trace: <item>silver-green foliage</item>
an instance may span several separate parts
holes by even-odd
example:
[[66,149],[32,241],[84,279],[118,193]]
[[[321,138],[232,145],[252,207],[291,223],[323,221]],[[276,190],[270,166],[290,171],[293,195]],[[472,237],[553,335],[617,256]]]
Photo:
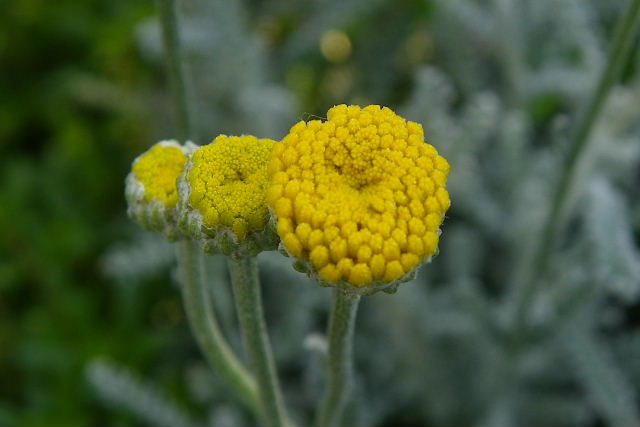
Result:
[[[355,398],[346,414],[349,424],[390,425],[630,425],[637,425],[640,341],[636,330],[640,288],[640,256],[637,239],[640,222],[640,192],[637,187],[640,152],[640,78],[633,69],[612,92],[591,134],[593,141],[571,189],[568,220],[553,241],[548,268],[541,276],[525,317],[525,328],[515,333],[511,321],[522,291],[516,279],[539,234],[567,154],[567,144],[579,113],[587,101],[607,60],[613,23],[628,1],[538,0],[440,0],[430,2],[429,34],[436,46],[436,59],[412,70],[412,90],[392,108],[424,125],[427,138],[453,165],[448,186],[453,204],[444,225],[439,256],[421,270],[416,280],[402,287],[396,295],[381,295],[363,299],[355,336]],[[350,29],[393,9],[388,3],[353,0],[310,2],[309,9],[294,1],[262,2],[257,10],[242,2],[184,1],[182,19],[193,84],[197,86],[199,134],[211,139],[216,133],[251,132],[278,139],[300,116],[294,94],[285,86],[283,73],[305,57],[316,54],[318,37],[329,28]],[[290,263],[275,253],[260,256],[266,313],[275,353],[294,418],[310,413],[321,390],[322,337],[330,295],[291,269]],[[105,258],[106,273],[116,280],[144,279],[151,267],[171,264],[162,251],[139,258],[135,243],[131,249],[117,249]],[[300,15],[280,49],[267,48],[255,29],[263,21],[287,13]],[[98,364],[89,370],[93,385],[113,404],[122,404],[114,391],[125,384],[119,371]],[[377,72],[378,58],[355,56],[349,68],[374,75],[376,84],[392,86],[394,75]],[[373,93],[387,93],[364,83],[351,89],[344,102],[389,102],[385,99],[370,99]],[[141,46],[156,57],[160,47],[157,31],[147,24],[140,33]],[[221,320],[232,343],[237,343],[237,332],[230,312]],[[228,285],[216,282],[216,292],[228,299]],[[354,52],[368,43],[354,32]],[[135,403],[128,407],[143,418],[147,416]],[[540,105],[556,106],[540,112]],[[323,116],[323,110],[306,113]]]
[[137,377],[127,369],[101,359],[95,359],[86,368],[87,379],[103,400],[116,408],[126,409],[136,415],[148,425],[163,426],[195,426],[200,424],[192,419],[190,415],[176,405],[154,385]]

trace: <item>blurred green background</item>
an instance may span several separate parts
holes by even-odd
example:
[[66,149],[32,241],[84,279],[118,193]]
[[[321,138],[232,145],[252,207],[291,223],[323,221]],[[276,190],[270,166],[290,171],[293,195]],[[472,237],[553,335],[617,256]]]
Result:
[[[0,391],[0,425],[81,425],[121,422],[117,416],[106,416],[87,386],[82,373],[86,360],[98,354],[109,354],[140,366],[156,359],[169,335],[165,329],[151,327],[150,311],[140,306],[135,319],[124,319],[115,294],[99,270],[99,258],[108,246],[131,235],[121,188],[132,157],[149,144],[149,118],[140,108],[133,110],[126,99],[162,79],[157,70],[142,58],[135,45],[135,26],[153,13],[153,3],[136,1],[68,1],[55,2],[37,1],[3,2],[0,23],[0,137],[2,152],[0,199]],[[150,292],[143,306],[150,308],[164,299],[156,292]]]
[[[379,295],[364,302],[356,333],[358,393],[370,400],[354,405],[348,416],[354,422],[378,425],[528,424],[547,425],[610,425],[637,417],[637,385],[640,380],[637,289],[640,285],[637,239],[640,211],[638,204],[638,48],[626,66],[622,83],[595,134],[608,154],[588,169],[603,179],[592,185],[585,178],[586,200],[576,191],[582,211],[600,216],[573,218],[555,261],[576,269],[554,267],[550,273],[557,286],[540,303],[538,319],[543,325],[554,300],[574,300],[580,283],[602,282],[602,292],[587,295],[589,314],[589,336],[608,341],[593,351],[596,362],[577,360],[578,378],[569,378],[557,342],[524,362],[517,403],[490,393],[501,373],[502,338],[475,329],[479,310],[500,330],[501,297],[510,293],[505,271],[527,238],[518,227],[537,223],[520,214],[550,199],[538,181],[560,169],[572,118],[586,100],[602,68],[614,22],[627,2],[506,0],[292,1],[247,0],[242,2],[184,0],[180,4],[191,95],[199,144],[221,133],[253,133],[278,139],[298,120],[324,115],[328,107],[338,103],[383,104],[425,124],[427,138],[452,161],[452,208],[444,227],[442,254],[416,284],[394,296]],[[173,280],[172,249],[142,232],[126,218],[123,185],[132,160],[154,142],[175,134],[153,1],[128,0],[24,0],[0,2],[0,425],[153,425],[164,414],[145,416],[144,402],[132,409],[113,396],[139,381],[196,418],[218,426],[251,420],[207,371],[189,332]],[[329,294],[290,272],[290,281],[281,279],[287,262],[266,257],[263,263],[267,308],[282,376],[299,413],[309,414],[321,376],[312,350],[324,327]],[[605,364],[603,394],[626,392],[620,408],[593,390],[599,387],[584,364]],[[573,238],[586,230],[613,242],[602,249]],[[226,279],[222,262],[213,258],[213,277]],[[222,307],[229,331],[234,332],[233,313]],[[299,298],[291,308],[281,304],[293,295]],[[96,385],[112,377],[114,387]],[[585,353],[579,343],[569,354]],[[519,197],[533,194],[529,206]],[[510,179],[526,168],[528,176]],[[145,404],[155,409],[163,400]],[[163,420],[181,420],[175,413]]]

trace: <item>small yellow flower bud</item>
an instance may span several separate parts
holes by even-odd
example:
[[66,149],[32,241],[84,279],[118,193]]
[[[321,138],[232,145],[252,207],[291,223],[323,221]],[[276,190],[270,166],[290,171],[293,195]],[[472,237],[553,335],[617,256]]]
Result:
[[[252,136],[231,136],[219,135],[213,142],[194,151],[179,182],[180,204],[185,231],[201,243],[204,248],[212,252],[255,254],[260,251],[276,249],[278,239],[275,231],[268,223],[269,213],[266,201],[277,206],[282,220],[276,225],[280,236],[292,234],[294,223],[288,217],[292,216],[292,200],[286,196],[296,190],[296,184],[287,173],[280,170],[284,164],[279,157],[272,157],[272,152],[283,154],[285,148],[271,139],[258,139]],[[269,187],[268,169],[273,171],[280,183]],[[302,254],[301,248],[297,253]]]
[[[128,215],[146,229],[162,233],[168,240],[173,241],[183,237],[177,225],[177,206],[179,198],[176,181],[183,172],[190,152],[195,146],[188,142],[184,147],[175,141],[160,141],[134,160],[132,169],[126,180],[126,196],[128,204]],[[202,198],[202,193],[198,190],[194,196]]]

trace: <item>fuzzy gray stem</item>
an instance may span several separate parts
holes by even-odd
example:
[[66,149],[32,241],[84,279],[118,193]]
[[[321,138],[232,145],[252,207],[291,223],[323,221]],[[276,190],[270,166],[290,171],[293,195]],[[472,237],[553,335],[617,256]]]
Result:
[[193,140],[193,133],[187,88],[186,83],[178,25],[176,0],[156,0],[159,15],[163,39],[164,52],[169,80],[174,106],[176,113],[178,136],[181,141],[189,140]]
[[176,247],[183,300],[190,326],[198,344],[213,368],[236,392],[250,408],[257,412],[260,408],[256,384],[254,380],[237,358],[227,343],[221,332],[215,317],[210,293],[205,279],[204,253],[191,241],[176,242]]
[[539,276],[545,272],[553,249],[553,244],[563,225],[569,210],[569,197],[574,189],[576,176],[584,160],[590,141],[591,132],[604,105],[610,90],[619,79],[622,69],[629,57],[636,32],[640,19],[640,0],[631,0],[627,9],[620,17],[616,26],[606,67],[603,71],[593,94],[585,109],[579,118],[571,139],[564,169],[554,192],[551,208],[544,223],[543,229],[533,251],[529,262],[524,267],[516,281],[518,286],[522,286],[522,291],[516,302],[515,319],[516,330],[521,330],[525,321],[527,309],[535,293]]
[[255,376],[258,387],[258,393],[265,423],[269,426],[281,426],[289,424],[277,375],[273,356],[264,318],[263,308],[256,257],[250,257],[230,256],[228,260],[232,284],[239,321],[242,331],[244,344],[251,370]]
[[521,44],[520,35],[517,29],[519,16],[516,15],[516,11],[519,10],[519,4],[514,4],[516,0],[493,0],[492,2],[495,13],[498,29],[502,36],[499,40],[499,58],[502,63],[502,67],[504,71],[508,89],[506,96],[509,104],[514,107],[520,106],[522,102],[522,83],[524,71],[520,45]]
[[343,410],[349,396],[352,377],[352,359],[353,337],[356,315],[360,296],[345,293],[338,289],[334,289],[332,305],[329,319],[328,332],[328,378],[325,393],[318,412],[315,425],[319,427],[329,427],[339,424]]

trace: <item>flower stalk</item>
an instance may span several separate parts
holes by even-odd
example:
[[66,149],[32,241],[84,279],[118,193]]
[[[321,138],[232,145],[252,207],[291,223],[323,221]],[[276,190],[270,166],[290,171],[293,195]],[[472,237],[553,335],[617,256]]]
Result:
[[193,133],[184,67],[182,59],[182,50],[179,37],[176,0],[156,0],[159,15],[163,40],[164,52],[171,91],[176,111],[177,126],[179,139],[184,141],[193,139]]
[[341,419],[342,413],[349,396],[352,378],[352,359],[353,337],[356,316],[360,295],[345,292],[339,289],[334,289],[333,298],[328,327],[328,358],[327,362],[328,376],[325,392],[316,419],[315,425],[319,427],[327,427],[338,425]]
[[526,319],[526,311],[536,291],[539,276],[546,271],[555,240],[566,219],[570,206],[571,195],[575,188],[577,175],[583,163],[591,141],[590,135],[611,89],[619,79],[625,64],[628,60],[640,20],[640,0],[630,0],[628,7],[618,19],[605,68],[589,101],[579,118],[571,137],[568,152],[562,174],[554,192],[550,210],[544,223],[542,231],[528,263],[520,272],[520,277],[515,278],[523,287],[515,306],[515,325],[517,332],[522,329]]
[[[255,412],[261,410],[255,380],[239,361],[225,339],[216,320],[209,290],[206,282],[204,262],[204,254],[194,241],[180,241],[175,244],[180,274],[182,296],[185,309],[193,333],[200,347],[214,370],[230,384],[245,403]],[[176,122],[179,138],[183,140],[193,140],[193,130],[178,25],[176,0],[156,0],[163,40],[164,52],[171,92],[176,111]]]
[[235,300],[239,321],[243,336],[243,340],[250,367],[256,379],[263,418],[267,426],[281,426],[290,424],[288,420],[278,379],[273,356],[264,318],[263,307],[256,258],[251,256],[229,256],[228,261]]
[[205,274],[204,258],[200,249],[193,241],[180,241],[175,244],[184,305],[192,331],[202,351],[213,368],[236,392],[245,403],[253,410],[257,412],[260,408],[256,384],[253,378],[242,365],[233,352],[222,334],[213,312],[211,296],[207,284]]

